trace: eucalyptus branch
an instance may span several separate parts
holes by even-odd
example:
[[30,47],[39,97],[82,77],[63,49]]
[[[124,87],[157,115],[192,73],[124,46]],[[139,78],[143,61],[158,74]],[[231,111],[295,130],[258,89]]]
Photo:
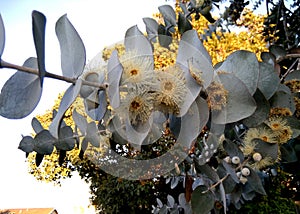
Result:
[[[32,74],[37,75],[39,75],[39,70],[24,66],[21,66],[17,65],[1,60],[0,68],[16,69],[16,70]],[[75,84],[77,79],[75,78],[70,78],[55,74],[47,72],[46,71],[45,77],[51,78],[55,79],[60,80],[74,84]],[[96,82],[92,82],[84,80],[82,80],[82,84],[85,85],[97,88],[99,88],[99,90],[104,90],[108,87],[108,83],[100,84]]]
[[[204,194],[213,189],[216,187],[225,180],[227,179],[230,174],[228,172],[227,174],[211,186],[206,190],[202,192]],[[251,158],[249,157],[242,162],[244,163],[239,164],[239,166],[235,168],[236,171],[244,167],[248,162]]]
[[282,61],[286,59],[293,58],[300,58],[300,54],[287,54],[287,55],[279,57],[276,61],[276,63],[280,63]]
[[206,190],[202,192],[204,194],[213,189],[216,187],[226,179],[227,179],[227,177],[231,174],[227,173],[226,175],[219,180],[214,184],[211,186]]
[[293,71],[292,68],[298,61],[298,66],[300,62],[300,60],[298,59],[293,62],[293,63],[289,68],[282,76],[280,80],[282,81],[287,75]]

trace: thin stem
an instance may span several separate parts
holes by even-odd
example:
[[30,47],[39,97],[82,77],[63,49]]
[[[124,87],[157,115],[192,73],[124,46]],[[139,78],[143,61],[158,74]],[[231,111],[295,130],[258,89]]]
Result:
[[286,59],[293,58],[300,58],[300,54],[287,54],[287,55],[279,57],[276,61],[276,63],[280,63],[282,61]]
[[[226,175],[219,180],[214,184],[211,186],[206,190],[202,192],[203,194],[206,193],[216,187],[226,179],[230,174],[228,172]],[[239,164],[239,166],[235,168],[236,171],[244,167],[248,162],[251,158],[249,157],[242,162],[244,163]]]
[[[6,62],[2,60],[1,61],[0,68],[16,69],[16,70],[32,74],[37,75],[39,75],[39,70],[24,66],[21,66]],[[70,78],[55,74],[47,72],[46,71],[45,77],[51,78],[55,79],[60,80],[74,84],[75,84],[77,79],[75,78]],[[100,84],[96,82],[92,82],[84,80],[82,80],[82,84],[84,85],[91,86],[97,88],[99,88],[99,90],[104,90],[108,87],[108,83]]]
[[293,71],[292,67],[298,62],[300,62],[300,60],[298,59],[296,60],[295,60],[288,70],[283,74],[280,80],[283,81],[281,80],[285,80],[284,79],[287,75]]

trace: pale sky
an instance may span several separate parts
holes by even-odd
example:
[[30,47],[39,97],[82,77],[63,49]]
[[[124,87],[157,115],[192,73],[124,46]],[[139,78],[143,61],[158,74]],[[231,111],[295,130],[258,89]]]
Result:
[[[85,45],[87,54],[87,62],[93,58],[104,46],[111,45],[123,39],[126,30],[130,27],[136,24],[143,30],[142,17],[151,17],[153,13],[158,11],[157,6],[169,3],[164,0],[117,0],[111,1],[81,0],[0,0],[0,12],[5,25],[6,35],[6,42],[2,59],[15,64],[22,65],[27,58],[32,56],[36,56],[32,37],[31,14],[32,10],[37,10],[45,14],[47,18],[46,33],[46,68],[49,72],[60,74],[60,53],[58,41],[55,34],[55,22],[63,15],[67,13],[69,19],[76,29],[81,37]],[[17,149],[22,135],[27,135],[31,133],[31,120],[35,115],[43,113],[52,106],[54,101],[57,97],[58,93],[63,92],[69,85],[66,83],[49,79],[45,79],[43,93],[41,100],[36,110],[26,118],[19,120],[9,120],[0,116],[0,132],[1,136],[0,145],[0,209],[13,208],[53,207],[62,213],[74,213],[74,206],[87,206],[89,203],[89,190],[88,185],[77,176],[64,182],[61,187],[55,187],[51,184],[37,182],[34,177],[27,172],[28,165],[25,162],[25,153]],[[0,69],[0,89],[5,82],[14,72],[14,70]]]

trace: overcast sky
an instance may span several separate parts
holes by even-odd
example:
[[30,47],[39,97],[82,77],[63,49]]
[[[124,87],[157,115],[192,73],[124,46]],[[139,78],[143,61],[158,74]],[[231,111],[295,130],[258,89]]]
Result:
[[[46,33],[46,70],[53,73],[61,74],[60,65],[60,53],[58,41],[55,34],[55,23],[60,17],[66,13],[69,19],[76,29],[81,37],[85,45],[87,54],[87,62],[93,58],[105,46],[110,45],[123,39],[126,30],[130,27],[136,24],[142,28],[142,17],[151,17],[153,13],[158,11],[157,7],[167,3],[163,0],[121,0],[107,1],[85,0],[0,0],[0,12],[5,25],[6,35],[6,42],[2,59],[15,64],[22,65],[27,58],[32,56],[36,56],[32,37],[31,14],[32,10],[37,10],[45,14],[47,18]],[[25,153],[17,149],[22,135],[29,135],[32,131],[30,124],[32,118],[37,114],[41,114],[51,107],[58,94],[66,89],[69,85],[66,83],[49,79],[45,79],[44,84],[43,95],[37,108],[32,114],[25,118],[20,120],[9,120],[0,116],[0,171],[0,209],[9,208],[38,207],[54,207],[63,213],[74,213],[73,206],[87,206],[89,194],[88,186],[76,176],[65,181],[61,188],[55,187],[51,184],[47,184],[38,182],[31,175],[27,173],[27,163],[25,163]],[[0,69],[0,89],[5,82],[14,72],[14,70]]]

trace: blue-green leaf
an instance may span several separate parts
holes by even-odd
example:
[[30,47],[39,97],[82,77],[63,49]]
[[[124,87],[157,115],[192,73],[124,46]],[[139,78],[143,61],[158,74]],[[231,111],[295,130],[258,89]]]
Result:
[[59,131],[59,137],[58,141],[54,144],[57,149],[61,150],[68,151],[72,150],[75,146],[75,140],[73,135],[73,131],[71,127],[67,126],[63,126]]
[[228,92],[227,98],[227,102],[225,106],[222,110],[214,112],[212,119],[214,123],[219,124],[225,124],[235,122],[248,117],[252,115],[255,111],[257,106],[255,101],[249,92],[245,84],[238,78],[234,74],[228,73],[223,74],[218,74],[221,83]]
[[270,103],[272,108],[276,108],[277,107],[282,108],[286,108],[290,109],[291,112],[294,113],[296,108],[293,100],[293,96],[291,94],[287,93],[284,91],[277,91],[270,99]]
[[173,6],[167,5],[163,5],[159,7],[158,6],[159,11],[162,15],[165,21],[165,23],[169,23],[173,26],[176,26],[177,25],[176,20],[176,14],[173,8],[171,7]]
[[43,126],[41,124],[38,119],[34,117],[31,122],[32,127],[36,134],[37,133],[38,133],[42,131],[43,130],[44,130]]
[[159,26],[156,20],[155,19],[146,17],[147,18],[143,18],[143,21],[146,27],[147,36],[149,40],[150,41],[155,42],[156,40],[157,35],[158,37],[158,26]]
[[127,30],[125,35],[125,39],[124,44],[125,42],[125,47],[126,51],[133,51],[137,56],[148,57],[152,62],[153,65],[153,52],[151,44],[149,41],[139,29],[136,24],[135,26],[133,26]]
[[61,52],[61,64],[62,72],[65,77],[74,78],[78,78],[82,74],[86,59],[86,54],[84,45],[82,40],[77,32],[69,20],[68,21],[67,15],[63,15],[57,22],[55,27],[57,37],[59,41]]
[[263,93],[267,100],[271,98],[274,94],[278,88],[280,83],[280,80],[277,73],[275,72],[274,68],[275,67],[271,65],[263,62],[260,62],[259,65],[259,75],[258,86],[259,90]]
[[250,170],[250,174],[251,175],[247,176],[247,179],[249,184],[253,189],[255,191],[260,194],[265,195],[266,195],[266,193],[262,184],[262,182],[260,178],[256,172],[252,169],[250,167],[248,169]]
[[235,76],[239,78],[247,87],[252,96],[255,92],[258,84],[259,76],[259,68],[258,61],[255,54],[249,51],[241,50],[237,51],[236,51],[229,55],[219,68],[216,71],[226,72],[235,74]]
[[202,70],[206,72],[213,72],[212,60],[209,54],[203,45],[199,38],[197,31],[193,30],[188,30],[190,31],[187,31],[183,34],[179,44],[177,57],[176,62],[185,66],[186,67],[188,67],[188,61],[192,58],[193,58],[198,61],[201,66]]
[[206,214],[210,212],[213,208],[215,203],[215,197],[212,191],[207,191],[208,189],[209,188],[203,185],[200,185],[193,191],[191,199],[191,203],[193,212],[199,214]]
[[109,60],[108,59],[108,63],[107,67],[108,71],[107,77],[109,86],[108,89],[108,97],[110,101],[110,105],[115,109],[115,108],[119,107],[120,102],[120,98],[119,87],[121,77],[123,72],[123,68],[118,58],[118,54],[116,50],[114,51],[113,51]]
[[90,142],[93,146],[98,147],[100,146],[100,135],[99,133],[96,125],[95,122],[90,122],[87,127],[87,134],[85,138],[88,142]]
[[34,146],[33,142],[33,138],[30,136],[27,136],[23,137],[19,145],[18,149],[19,149],[27,153],[29,153],[33,151]]
[[36,135],[33,141],[34,145],[34,151],[35,151],[40,154],[45,155],[50,155],[52,152],[54,148],[54,144],[56,141],[56,140],[51,134],[48,130],[44,130],[42,131]]
[[1,57],[4,49],[5,43],[5,29],[1,14],[0,15],[0,59],[1,61]]
[[76,126],[77,126],[82,134],[85,135],[87,130],[87,126],[88,122],[87,123],[86,117],[85,117],[77,112],[75,108],[72,114],[72,116]]
[[66,91],[63,97],[62,97],[60,105],[58,111],[51,124],[49,128],[50,131],[52,135],[56,138],[58,138],[58,131],[60,127],[61,121],[65,113],[76,99],[78,95],[82,84],[82,80],[80,79],[78,79],[75,85],[71,85]]
[[[6,118],[11,119],[18,119],[23,118],[29,115],[35,108],[40,100],[42,92],[40,81],[38,76],[33,74],[17,71],[14,75],[10,77],[4,85],[1,91],[0,98],[0,115]],[[32,68],[37,69],[37,58],[30,58],[25,61],[24,66]]]
[[43,14],[39,12],[34,10],[32,13],[32,26],[34,42],[37,55],[38,64],[39,74],[41,85],[43,84],[43,80],[46,74],[45,61],[45,34],[46,18]]
[[266,120],[269,115],[270,109],[270,105],[268,101],[259,89],[258,88],[253,97],[254,98],[257,105],[256,111],[249,117],[243,120],[243,123],[248,127],[254,127],[261,124],[262,123]]
[[190,22],[186,16],[184,14],[180,13],[179,12],[178,23],[178,30],[181,35],[185,32],[189,30],[193,29],[193,28]]
[[107,110],[107,105],[108,105],[107,101],[106,92],[102,90],[103,91],[96,92],[98,91],[95,91],[84,100],[85,110],[86,108],[86,113],[93,119],[97,121],[100,121],[104,116]]

